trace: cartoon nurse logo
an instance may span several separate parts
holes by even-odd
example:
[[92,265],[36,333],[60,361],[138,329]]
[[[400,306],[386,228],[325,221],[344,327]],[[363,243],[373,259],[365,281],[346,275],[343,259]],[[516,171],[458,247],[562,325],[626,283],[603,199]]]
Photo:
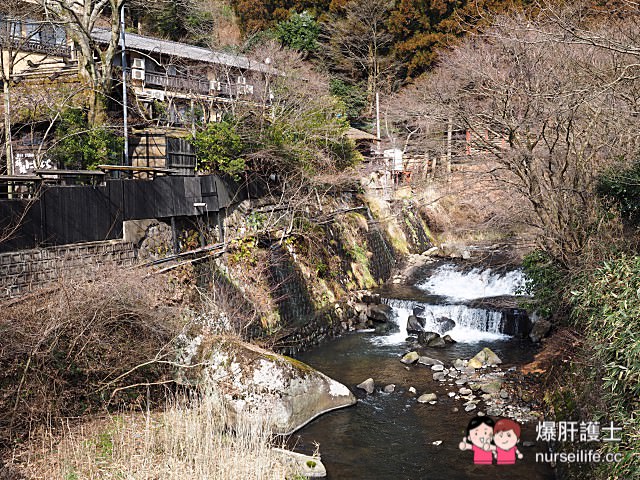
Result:
[[492,444],[494,420],[487,416],[476,416],[469,422],[466,435],[459,445],[460,450],[472,450],[474,455],[474,464],[478,465],[491,464],[493,458],[492,447],[495,448]]
[[500,419],[495,424],[493,429],[494,437],[494,441],[496,448],[495,453],[498,465],[504,465],[515,464],[516,457],[522,460],[523,456],[516,446],[520,439],[521,429],[518,423],[509,419]]
[[468,424],[466,435],[459,445],[460,450],[473,450],[474,465],[491,465],[495,457],[497,465],[504,465],[515,464],[516,458],[523,459],[522,455],[516,446],[520,439],[521,428],[518,423],[509,419],[502,419],[497,422],[487,416],[475,416]]

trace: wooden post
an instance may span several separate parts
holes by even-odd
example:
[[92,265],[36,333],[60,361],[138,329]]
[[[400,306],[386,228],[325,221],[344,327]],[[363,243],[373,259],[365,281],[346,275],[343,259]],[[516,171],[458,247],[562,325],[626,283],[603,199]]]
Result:
[[176,227],[175,218],[173,215],[171,218],[171,225],[173,241],[173,253],[178,255],[179,251],[179,245],[177,231]]

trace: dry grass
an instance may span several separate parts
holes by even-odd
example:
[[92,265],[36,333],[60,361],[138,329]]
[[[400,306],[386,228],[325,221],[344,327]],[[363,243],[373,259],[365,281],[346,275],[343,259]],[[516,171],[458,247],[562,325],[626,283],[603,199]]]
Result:
[[89,279],[61,279],[57,287],[39,296],[25,298],[0,309],[0,453],[6,452],[37,430],[61,417],[72,417],[99,412],[107,406],[113,408],[144,403],[149,399],[148,390],[164,395],[162,387],[154,389],[148,384],[171,382],[173,367],[162,361],[174,358],[175,338],[184,325],[178,308],[170,302],[176,291],[165,279],[145,278],[143,272],[115,270],[106,270]]
[[55,445],[43,445],[38,453],[32,451],[24,469],[28,478],[53,480],[134,479],[172,480],[177,479],[263,480],[295,478],[296,473],[279,461],[280,455],[272,450],[274,442],[265,424],[246,421],[232,432],[226,428],[226,416],[219,397],[214,392],[201,397],[171,401],[166,409],[159,413],[144,413],[112,416],[104,420],[92,422],[76,428],[67,428],[61,441]]

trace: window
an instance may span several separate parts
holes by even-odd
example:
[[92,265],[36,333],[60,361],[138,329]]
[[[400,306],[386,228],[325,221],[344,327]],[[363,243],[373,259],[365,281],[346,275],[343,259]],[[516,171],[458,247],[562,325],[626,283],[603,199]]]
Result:
[[25,21],[25,29],[26,37],[27,41],[39,42],[41,41],[40,34],[41,30],[41,26],[37,23],[33,21]]

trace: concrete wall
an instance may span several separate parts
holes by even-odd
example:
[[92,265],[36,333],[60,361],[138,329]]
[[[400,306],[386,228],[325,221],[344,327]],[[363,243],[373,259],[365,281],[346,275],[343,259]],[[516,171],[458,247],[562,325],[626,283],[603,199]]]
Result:
[[58,247],[25,250],[0,254],[0,298],[8,298],[24,294],[49,285],[56,281],[62,276],[70,276],[91,273],[91,270],[106,266],[118,267],[131,266],[135,260],[135,252],[133,244],[119,241],[105,241],[103,242],[94,242]]

